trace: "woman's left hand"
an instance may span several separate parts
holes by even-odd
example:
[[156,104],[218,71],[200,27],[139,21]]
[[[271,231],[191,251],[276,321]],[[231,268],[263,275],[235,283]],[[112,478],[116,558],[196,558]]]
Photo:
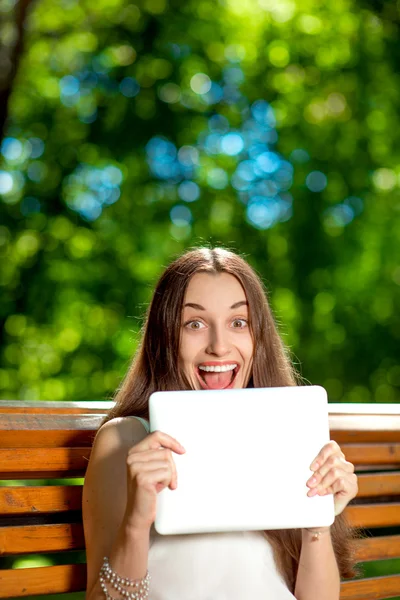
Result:
[[307,494],[309,497],[317,495],[323,496],[329,494],[334,494],[335,516],[339,515],[347,505],[358,493],[357,477],[354,473],[354,465],[346,460],[345,456],[336,442],[331,441],[325,445],[314,460],[310,467],[314,473],[309,479],[306,484],[310,489]]

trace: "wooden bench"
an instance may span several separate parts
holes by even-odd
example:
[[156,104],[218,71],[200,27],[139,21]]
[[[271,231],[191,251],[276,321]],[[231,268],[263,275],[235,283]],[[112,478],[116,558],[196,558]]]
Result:
[[[30,554],[35,555],[85,550],[81,516],[82,482],[95,433],[111,402],[83,402],[71,403],[0,401],[0,480],[8,480],[8,485],[0,486],[0,558],[4,565],[0,570],[0,598],[12,598],[79,591],[85,590],[86,570],[84,562],[74,564],[63,555],[67,564],[16,569],[9,568],[13,559]],[[348,459],[355,464],[359,475],[359,495],[347,509],[347,515],[352,525],[365,529],[369,536],[357,542],[357,558],[361,562],[400,558],[400,405],[351,405],[331,404],[330,409],[331,436],[340,444]],[[381,600],[400,596],[400,573],[386,576],[365,578],[342,583],[341,600]],[[52,481],[53,485],[33,482],[39,479]],[[75,480],[80,485],[71,485]]]

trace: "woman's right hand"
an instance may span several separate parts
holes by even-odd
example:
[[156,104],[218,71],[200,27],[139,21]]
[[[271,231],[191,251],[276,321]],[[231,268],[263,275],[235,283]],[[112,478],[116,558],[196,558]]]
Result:
[[177,475],[176,468],[172,453],[182,454],[186,451],[179,442],[167,434],[159,431],[155,431],[147,436],[140,442],[132,447],[128,452],[127,461],[127,503],[125,515],[125,523],[136,530],[149,530],[156,517],[157,497],[158,493],[167,487],[174,491],[177,487]]

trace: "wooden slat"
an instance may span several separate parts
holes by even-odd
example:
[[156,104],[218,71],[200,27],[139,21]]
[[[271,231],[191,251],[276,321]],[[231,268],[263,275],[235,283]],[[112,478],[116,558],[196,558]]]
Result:
[[66,523],[66,524],[32,525],[0,527],[0,555],[7,555],[24,554],[44,552],[49,552],[84,549],[84,542],[83,527],[82,523]]
[[363,474],[358,475],[358,486],[359,488],[357,497],[366,497],[389,496],[400,495],[400,471],[395,472],[385,473]]
[[51,430],[47,431],[35,430],[25,430],[19,431],[12,430],[8,431],[0,431],[0,448],[35,448],[76,447],[88,447],[92,446],[96,434],[96,430]]
[[24,597],[37,594],[53,594],[80,591],[84,591],[86,587],[86,564],[77,564],[75,565],[69,565],[9,570],[0,570],[0,598],[13,598]]
[[328,409],[330,414],[343,415],[351,414],[358,415],[370,414],[377,415],[383,414],[384,415],[400,415],[400,403],[379,403],[374,402],[370,403],[328,403]]
[[64,414],[105,414],[116,404],[112,401],[80,401],[76,402],[52,401],[32,401],[10,400],[0,400],[0,413],[20,413],[25,414],[34,413],[47,414],[45,413]]
[[29,553],[50,552],[84,549],[84,542],[83,527],[82,523],[66,523],[62,524],[36,525],[31,525],[0,527],[0,555],[31,554]]
[[0,515],[12,515],[53,513],[80,510],[82,505],[82,486],[13,486],[0,488]]
[[23,414],[0,413],[0,448],[23,447],[53,447],[57,445],[91,445],[95,434],[102,421],[102,415],[79,415]]
[[400,443],[400,431],[377,431],[363,430],[359,431],[345,430],[337,431],[339,430],[330,430],[330,438],[335,441],[340,445],[350,443],[360,444],[363,443]]
[[340,600],[385,600],[399,595],[400,591],[400,575],[389,575],[391,576],[369,578],[342,583],[341,587]]
[[400,557],[400,535],[394,535],[390,536],[383,536],[361,539],[356,542],[356,558],[357,562],[377,560],[382,560]]
[[33,414],[5,413],[0,413],[0,431],[17,430],[15,431],[28,430],[95,430],[101,422],[103,415],[84,415],[54,414]]
[[351,526],[359,528],[370,528],[379,527],[400,526],[400,503],[380,503],[378,504],[350,505],[345,510],[346,517],[347,517]]
[[103,415],[87,415],[51,414],[29,413],[25,415],[18,413],[4,413],[0,412],[0,431],[8,431],[13,430],[17,431],[32,430],[37,431],[58,430],[56,429],[77,431],[96,430],[102,421]]
[[91,450],[91,448],[44,448],[24,449],[19,448],[15,449],[0,449],[0,479],[33,479],[49,477],[70,477],[83,476],[86,470]]
[[345,444],[341,445],[342,450],[348,460],[356,465],[370,465],[393,464],[400,463],[400,444],[395,443],[383,444]]
[[396,414],[329,414],[329,422],[331,430],[366,431],[396,431],[400,432],[400,411]]

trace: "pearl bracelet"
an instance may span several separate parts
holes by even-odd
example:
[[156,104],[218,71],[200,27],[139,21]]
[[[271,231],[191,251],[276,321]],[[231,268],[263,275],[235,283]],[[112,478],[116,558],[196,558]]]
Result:
[[[133,580],[126,578],[120,576],[112,570],[107,557],[104,557],[99,577],[99,581],[106,600],[120,600],[109,593],[107,589],[106,583],[117,591],[121,596],[127,600],[144,600],[148,598],[149,592],[149,586],[150,576],[148,571],[143,579]],[[131,586],[135,589],[130,590]]]

